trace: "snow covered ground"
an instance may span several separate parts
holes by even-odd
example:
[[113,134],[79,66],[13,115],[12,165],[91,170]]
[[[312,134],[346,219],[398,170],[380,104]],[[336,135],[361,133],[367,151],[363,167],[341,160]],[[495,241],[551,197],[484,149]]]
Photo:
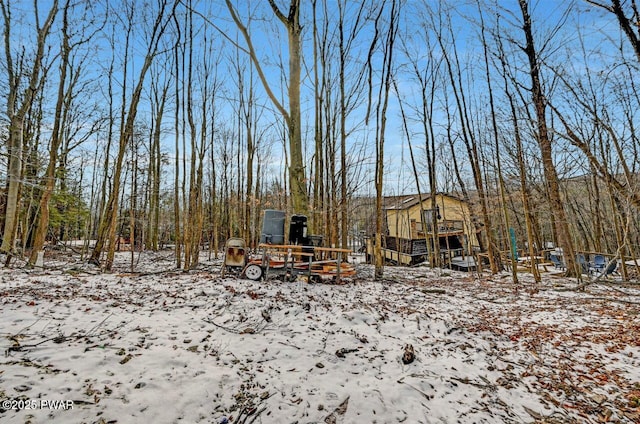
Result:
[[370,265],[357,265],[358,277],[341,285],[270,280],[263,282],[220,277],[220,261],[202,259],[201,270],[187,273],[172,270],[171,252],[143,253],[134,273],[129,272],[130,253],[120,253],[113,273],[107,274],[62,253],[45,258],[45,269],[0,268],[0,421],[8,423],[138,423],[225,423],[559,423],[640,422],[640,285],[602,282],[579,292],[570,289],[577,284],[545,274],[542,285],[525,280],[516,288],[507,273],[494,276],[415,268],[385,268],[385,281],[374,282]]

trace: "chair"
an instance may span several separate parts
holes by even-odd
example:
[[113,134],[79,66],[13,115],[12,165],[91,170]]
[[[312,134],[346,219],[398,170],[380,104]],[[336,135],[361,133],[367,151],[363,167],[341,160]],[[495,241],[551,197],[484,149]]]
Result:
[[594,273],[601,274],[606,266],[607,262],[604,256],[600,254],[596,254],[592,263],[590,263],[589,268],[590,273]]
[[226,243],[224,261],[221,271],[223,277],[228,272],[232,272],[239,273],[245,267],[247,258],[244,239],[240,238],[229,238]]
[[559,257],[555,255],[550,255],[550,259],[551,261],[554,265],[555,269],[564,270],[566,269],[565,265]]
[[610,263],[609,264],[604,271],[604,272],[605,277],[609,277],[607,276],[614,274],[618,274],[617,269],[618,265],[618,261],[616,260],[615,260]]

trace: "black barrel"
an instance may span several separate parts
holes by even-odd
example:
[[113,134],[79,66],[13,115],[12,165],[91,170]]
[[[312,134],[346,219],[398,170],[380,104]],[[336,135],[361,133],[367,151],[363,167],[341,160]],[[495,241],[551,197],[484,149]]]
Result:
[[307,245],[309,241],[307,233],[307,217],[303,215],[293,215],[291,218],[289,232],[289,242],[293,244],[300,245]]

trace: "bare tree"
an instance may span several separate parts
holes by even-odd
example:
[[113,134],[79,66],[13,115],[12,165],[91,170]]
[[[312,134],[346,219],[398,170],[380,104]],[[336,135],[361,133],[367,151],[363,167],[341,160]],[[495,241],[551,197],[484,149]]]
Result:
[[299,20],[300,14],[300,0],[290,0],[288,12],[286,16],[272,0],[268,1],[276,17],[285,26],[288,35],[289,59],[289,73],[288,90],[289,110],[285,109],[273,92],[263,70],[254,48],[252,40],[247,27],[241,22],[237,12],[229,0],[224,0],[233,20],[243,36],[248,47],[248,52],[266,92],[276,108],[284,118],[288,130],[289,148],[289,173],[291,196],[294,212],[306,214],[308,210],[308,197],[306,185],[305,169],[303,161],[303,151],[301,125],[300,94],[301,82],[301,57],[302,27]]
[[551,211],[555,217],[556,232],[559,244],[563,251],[568,275],[581,275],[577,265],[573,243],[570,233],[566,214],[560,192],[559,180],[553,159],[553,152],[552,143],[548,128],[546,111],[548,103],[543,90],[540,74],[540,63],[534,41],[531,18],[526,0],[519,0],[523,21],[523,29],[526,40],[523,50],[527,56],[531,81],[531,93],[537,121],[537,141],[541,152]]
[[[487,84],[489,99],[491,121],[492,133],[496,157],[497,174],[500,196],[500,202],[505,230],[510,229],[510,217],[507,209],[506,198],[507,198],[506,187],[502,166],[502,162],[499,145],[499,132],[496,114],[496,110],[493,90],[491,76],[489,50],[486,35],[486,30],[483,13],[479,1],[477,5],[480,22],[480,28],[484,59],[485,71],[485,76]],[[512,275],[513,281],[517,284],[518,280],[515,255],[510,255]],[[532,261],[531,269],[536,281],[540,282],[540,276],[535,261]],[[536,256],[533,244],[529,242],[530,254],[530,258]],[[509,244],[511,252],[515,249],[510,240]]]
[[148,51],[145,56],[142,66],[138,75],[136,84],[129,103],[125,119],[123,115],[123,122],[119,138],[118,152],[114,169],[113,182],[106,209],[106,214],[99,227],[98,238],[90,259],[92,263],[99,264],[101,255],[105,245],[109,246],[104,266],[105,270],[110,270],[113,264],[116,244],[116,234],[122,167],[127,148],[133,136],[135,120],[144,85],[146,75],[152,63],[159,51],[161,39],[167,28],[178,4],[177,0],[172,4],[167,0],[158,0],[158,8],[149,40]]
[[[382,67],[380,71],[380,82],[377,95],[375,112],[376,124],[376,150],[375,182],[376,194],[376,221],[374,255],[375,272],[374,277],[382,280],[384,269],[384,258],[382,252],[382,236],[384,221],[383,189],[384,181],[384,149],[388,102],[393,79],[394,64],[393,60],[394,46],[398,29],[399,5],[397,1],[392,0],[387,29],[382,27],[383,23],[382,17],[386,7],[382,5],[376,18],[375,31],[368,57],[369,77],[369,83],[370,91],[373,87],[373,67],[372,60],[379,41],[380,32],[385,30],[384,41],[380,46],[382,50]],[[372,93],[370,92],[367,113],[367,122],[369,118],[370,108],[372,102]]]
[[[79,39],[73,40],[73,35],[69,26],[69,15],[72,11],[70,0],[66,0],[62,9],[62,24],[61,29],[62,37],[60,53],[60,73],[51,140],[49,146],[49,160],[42,183],[43,189],[39,204],[39,217],[28,265],[34,265],[39,251],[43,248],[49,225],[49,204],[56,182],[55,174],[58,163],[58,153],[63,140],[69,135],[69,118],[72,101],[76,94],[81,69],[77,69],[74,76],[72,70],[68,69],[72,66],[71,57],[72,50],[88,42],[95,34],[95,29],[91,27],[91,32],[88,36],[81,30]],[[94,132],[95,128],[87,132],[86,137]],[[67,76],[70,70],[72,73],[71,77]],[[68,154],[68,149],[65,154]]]
[[[58,11],[58,0],[54,1],[41,27],[38,2],[34,1],[35,23],[37,35],[36,48],[31,69],[17,68],[12,56],[11,21],[11,6],[8,0],[0,0],[0,8],[2,12],[4,28],[4,42],[9,90],[7,100],[7,115],[9,123],[9,130],[7,142],[9,160],[8,165],[8,184],[2,245],[0,247],[0,251],[7,253],[7,266],[14,248],[17,227],[19,198],[23,165],[23,148],[26,123],[25,119],[31,107],[40,83],[46,44],[52,26]],[[20,92],[22,85],[21,79],[24,74],[28,79],[26,87]],[[27,66],[21,60],[20,66]]]
[[349,115],[360,101],[362,94],[361,88],[365,81],[364,77],[366,68],[358,65],[353,75],[348,75],[347,62],[357,36],[362,29],[366,17],[365,2],[355,5],[355,10],[350,11],[349,27],[345,29],[345,14],[349,2],[338,0],[339,69],[340,139],[340,186],[341,190],[340,203],[341,239],[342,248],[348,248],[348,185],[347,138],[351,131],[348,129],[347,122]]
[[[185,210],[183,225],[184,253],[184,269],[188,270],[195,266],[198,261],[199,239],[198,227],[201,186],[196,183],[202,171],[202,153],[198,151],[197,138],[197,133],[194,114],[194,89],[193,80],[194,76],[193,51],[194,42],[193,21],[193,13],[191,8],[189,7],[185,16],[184,28],[186,49],[185,48],[186,73],[182,89],[186,96],[183,103],[184,113],[187,122],[190,154],[188,196],[184,206]],[[187,150],[183,148],[185,156]],[[187,171],[185,167],[185,178]],[[185,128],[185,138],[187,137]]]
[[[411,105],[413,114],[409,117],[418,122],[418,129],[416,134],[410,134],[408,123],[403,122],[410,149],[410,154],[418,193],[421,197],[420,177],[413,151],[412,139],[419,137],[424,138],[424,153],[426,162],[428,190],[433,194],[438,191],[438,178],[437,169],[435,123],[434,118],[436,103],[436,97],[441,85],[446,85],[442,82],[441,69],[443,60],[441,55],[437,53],[431,40],[431,36],[423,8],[419,7],[413,15],[421,29],[412,41],[410,33],[405,36],[409,39],[403,41],[403,49],[409,63],[409,72],[411,80],[416,82],[418,86],[415,103]],[[437,213],[431,213],[430,232],[430,238],[427,245],[429,250],[429,263],[434,267],[441,267],[439,238],[438,234]],[[430,196],[430,210],[437,211],[436,196]],[[399,103],[403,103],[400,98]]]
[[[592,0],[586,0],[588,3],[603,9],[615,15],[621,28],[627,37],[637,57],[638,61],[640,61],[640,27],[639,23],[640,15],[640,11],[635,0],[628,2],[622,2],[619,0],[611,0],[611,4],[607,4]],[[631,17],[627,16],[627,12],[625,8],[629,9],[631,13]]]
[[[170,84],[169,79],[166,74],[169,70],[164,66],[156,72],[151,73],[156,77],[152,77],[151,88],[151,97],[152,120],[150,133],[148,183],[147,191],[148,203],[148,215],[146,235],[147,239],[146,243],[149,248],[155,251],[159,250],[159,236],[160,214],[161,207],[160,198],[160,193],[162,169],[162,154],[160,146],[162,131],[162,127]],[[160,74],[165,74],[161,78]]]
[[[471,167],[480,208],[480,215],[484,229],[483,234],[484,242],[479,239],[481,249],[485,248],[488,253],[491,271],[495,274],[498,270],[498,261],[496,243],[493,236],[492,226],[489,217],[488,208],[480,160],[478,141],[474,136],[469,116],[470,111],[467,105],[467,95],[463,87],[462,72],[458,56],[458,50],[455,41],[455,37],[449,13],[439,10],[437,15],[440,20],[444,14],[446,28],[439,28],[444,22],[434,23],[437,32],[436,36],[441,49],[456,107],[460,129],[460,137],[465,146]],[[452,46],[445,45],[444,30],[448,31],[452,42]],[[480,226],[477,221],[476,214],[472,214],[472,219],[476,227],[480,230]],[[463,196],[467,202],[471,201],[470,195],[463,189]],[[436,19],[435,15],[432,19]]]
[[173,231],[175,243],[175,251],[176,267],[181,269],[182,263],[182,243],[183,241],[181,219],[180,182],[180,115],[182,98],[181,94],[180,79],[182,75],[181,70],[181,65],[181,53],[184,48],[183,35],[181,31],[181,26],[175,13],[173,17],[175,22],[176,34],[175,41],[172,49],[173,57],[174,73],[173,77],[174,81],[174,100],[175,104],[174,115],[174,176],[173,199]]

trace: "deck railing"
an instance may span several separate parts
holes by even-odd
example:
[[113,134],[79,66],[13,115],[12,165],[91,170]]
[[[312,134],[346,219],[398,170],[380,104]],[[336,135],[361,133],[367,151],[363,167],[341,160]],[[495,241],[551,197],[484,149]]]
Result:
[[[441,220],[437,222],[437,230],[439,234],[444,235],[448,233],[459,233],[464,231],[464,221],[460,220]],[[432,223],[430,222],[425,223],[421,222],[415,222],[415,228],[412,228],[412,238],[418,238],[423,237],[426,235],[434,233],[433,229],[434,227]]]

